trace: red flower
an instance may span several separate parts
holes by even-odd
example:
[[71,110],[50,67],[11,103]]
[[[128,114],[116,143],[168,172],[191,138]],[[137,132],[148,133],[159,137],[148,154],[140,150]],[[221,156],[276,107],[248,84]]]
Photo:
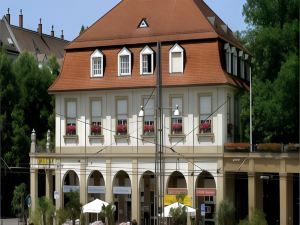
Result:
[[181,130],[182,128],[182,124],[180,123],[175,123],[173,124],[172,125],[172,130]]
[[144,132],[154,132],[154,125],[144,125]]
[[92,124],[91,129],[92,134],[100,134],[101,132],[101,126],[99,125],[93,125]]
[[75,135],[76,133],[76,126],[74,125],[67,125],[66,132],[68,135]]
[[200,129],[206,130],[211,128],[211,126],[209,122],[207,121],[200,124]]
[[125,124],[121,124],[117,125],[117,132],[120,133],[126,133],[127,131],[127,125]]

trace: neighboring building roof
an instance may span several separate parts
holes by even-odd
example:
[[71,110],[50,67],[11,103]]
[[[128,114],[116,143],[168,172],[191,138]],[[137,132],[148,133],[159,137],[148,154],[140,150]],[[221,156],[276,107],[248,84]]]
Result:
[[[4,16],[0,22],[0,42],[1,40],[8,50],[13,50],[18,53],[26,51],[31,52],[36,58],[40,62],[46,61],[48,56],[53,55],[61,62],[64,56],[64,50],[65,46],[70,42],[66,40],[45,34],[40,35],[39,32],[12,25],[8,23]],[[8,39],[10,39],[13,43],[9,43]]]
[[[81,35],[68,45],[67,49],[117,45],[144,43],[148,43],[160,41],[189,40],[197,39],[220,38],[238,47],[244,49],[240,43],[234,36],[232,32],[225,24],[206,4],[203,0],[146,0],[122,0],[118,5],[97,21]],[[136,29],[144,18],[150,27]]]

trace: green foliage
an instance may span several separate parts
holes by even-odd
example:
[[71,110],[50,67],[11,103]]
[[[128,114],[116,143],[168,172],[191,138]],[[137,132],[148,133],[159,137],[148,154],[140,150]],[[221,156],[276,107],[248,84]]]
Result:
[[106,206],[103,205],[102,208],[102,210],[100,214],[100,218],[105,218],[105,224],[110,225],[114,225],[115,223],[114,219],[115,207],[111,204],[110,204]]
[[[299,60],[299,0],[293,0],[289,1],[281,0],[247,0],[243,12],[245,16],[245,21],[250,25],[250,29],[244,33],[243,40],[255,59],[252,68],[252,74],[253,80],[252,84],[253,102],[253,137],[256,142],[281,142],[285,143],[294,142],[299,142]],[[249,132],[249,95],[247,92],[242,98],[242,108],[241,117],[244,136],[247,140]]]
[[222,200],[220,204],[217,212],[216,221],[218,225],[230,225],[234,224],[235,218],[235,209],[233,203],[227,200]]
[[60,66],[58,62],[56,57],[52,55],[52,56],[49,57],[47,64],[50,70],[51,74],[52,74],[56,76],[59,74],[60,70]]
[[82,25],[80,30],[79,35],[80,35],[89,27],[84,27],[84,25]]
[[80,225],[85,225],[86,224],[85,221],[86,217],[85,214],[81,213],[80,216]]
[[78,191],[74,192],[70,192],[66,194],[67,200],[67,204],[66,202],[65,208],[67,212],[69,218],[73,221],[73,225],[75,225],[75,220],[79,218],[80,218],[81,210],[80,196]]
[[67,220],[69,215],[68,214],[68,213],[65,209],[61,208],[60,209],[56,211],[56,222],[57,224],[55,225],[60,225],[62,224]]
[[175,225],[186,225],[187,223],[187,216],[186,207],[184,206],[182,207],[180,206],[176,208],[171,208],[170,210],[170,214],[172,218],[172,224]]
[[254,213],[253,217],[249,222],[249,219],[247,218],[241,221],[240,221],[238,225],[268,225],[266,220],[265,217],[264,213],[260,212],[262,211],[256,210]]
[[26,185],[25,183],[21,183],[21,184],[15,187],[13,194],[13,198],[11,204],[13,213],[17,214],[15,215],[20,215],[22,218],[24,215],[25,198],[26,192]]
[[42,197],[38,199],[38,205],[37,210],[41,212],[40,213],[42,217],[43,225],[52,225],[53,223],[53,218],[55,210],[55,207],[52,201],[45,197]]

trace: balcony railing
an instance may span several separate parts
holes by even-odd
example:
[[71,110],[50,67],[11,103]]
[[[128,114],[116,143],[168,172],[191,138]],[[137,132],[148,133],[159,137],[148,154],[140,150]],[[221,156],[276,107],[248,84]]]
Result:
[[[263,143],[259,144],[255,144],[253,147],[253,152],[260,153],[286,153],[299,152],[299,143],[294,144],[294,143],[287,144],[273,143]],[[250,152],[250,144],[248,143],[228,143],[224,144],[224,152]]]

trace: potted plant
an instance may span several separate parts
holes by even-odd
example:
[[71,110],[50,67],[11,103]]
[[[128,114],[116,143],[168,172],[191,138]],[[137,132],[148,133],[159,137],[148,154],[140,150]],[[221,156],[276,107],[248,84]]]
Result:
[[100,135],[101,133],[101,126],[96,124],[95,124],[91,126],[91,134],[94,135]]
[[127,125],[125,124],[118,124],[117,127],[117,131],[118,135],[125,134],[127,134]]
[[173,133],[178,133],[182,132],[182,123],[173,123],[172,125],[172,129]]
[[147,133],[148,131],[148,133],[152,132],[153,134],[154,130],[154,125],[152,124],[150,125],[144,125],[144,133]]
[[66,131],[67,135],[75,135],[76,133],[76,126],[72,124],[68,125],[67,124]]
[[210,133],[211,131],[211,125],[209,121],[204,121],[206,122],[202,122],[200,125],[200,133]]

